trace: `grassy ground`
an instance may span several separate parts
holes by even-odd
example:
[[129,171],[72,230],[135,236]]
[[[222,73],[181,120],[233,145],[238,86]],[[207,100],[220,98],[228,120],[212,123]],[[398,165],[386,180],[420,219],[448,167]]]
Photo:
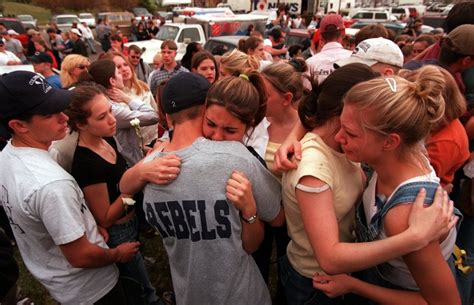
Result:
[[3,2],[4,10],[4,16],[11,15],[29,14],[36,18],[38,25],[43,25],[48,23],[51,17],[51,11],[40,7],[21,3],[11,2]]
[[[154,285],[159,295],[166,291],[172,291],[172,284],[167,257],[161,241],[160,237],[157,236],[149,238],[142,238],[143,250],[145,257],[151,257],[157,261],[154,263],[147,263],[147,269],[153,285]],[[16,257],[20,267],[20,278],[18,282],[21,292],[20,291],[21,296],[29,297],[34,303],[36,305],[54,305],[59,304],[53,300],[45,288],[35,280],[25,267],[19,254],[16,250]]]
[[[166,291],[172,291],[172,285],[167,256],[159,236],[154,236],[156,237],[142,239],[144,257],[153,257],[157,261],[152,264],[147,264],[147,269],[152,282],[157,291],[160,296]],[[21,295],[29,297],[34,303],[36,305],[57,305],[58,303],[54,301],[44,287],[35,280],[25,267],[17,250],[16,255],[17,261],[20,266],[20,278],[18,282],[21,291]],[[270,277],[270,290],[273,296],[275,295],[276,279],[275,275],[276,271],[276,263],[273,262]],[[275,257],[273,257],[272,262],[276,261]]]

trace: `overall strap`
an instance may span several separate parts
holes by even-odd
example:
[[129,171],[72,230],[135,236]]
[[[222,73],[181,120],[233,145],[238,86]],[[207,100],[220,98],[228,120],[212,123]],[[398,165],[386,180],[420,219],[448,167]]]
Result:
[[425,204],[430,204],[433,202],[436,190],[439,185],[438,183],[425,181],[416,181],[405,184],[398,188],[389,200],[381,204],[380,208],[372,218],[370,225],[379,230],[382,224],[382,220],[389,210],[394,207],[400,204],[410,202],[414,202],[418,193],[422,187],[426,189],[426,196],[424,200]]

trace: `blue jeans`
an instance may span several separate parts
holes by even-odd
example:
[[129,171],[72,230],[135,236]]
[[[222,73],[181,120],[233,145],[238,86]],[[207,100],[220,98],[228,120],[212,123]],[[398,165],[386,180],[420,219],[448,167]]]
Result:
[[[134,258],[130,262],[117,264],[119,268],[121,277],[130,278],[134,280],[141,285],[143,292],[140,298],[145,299],[145,304],[149,304],[158,300],[155,289],[152,285],[147,274],[142,255],[138,251]],[[126,223],[120,224],[115,224],[108,228],[109,238],[107,243],[109,247],[113,248],[125,242],[136,241],[138,236],[138,222],[136,217]]]
[[286,255],[284,255],[279,260],[279,274],[287,300],[288,305],[338,305],[342,304],[342,298],[336,298],[332,299],[328,297],[321,291],[314,288],[312,284],[312,279],[301,275],[292,267]]

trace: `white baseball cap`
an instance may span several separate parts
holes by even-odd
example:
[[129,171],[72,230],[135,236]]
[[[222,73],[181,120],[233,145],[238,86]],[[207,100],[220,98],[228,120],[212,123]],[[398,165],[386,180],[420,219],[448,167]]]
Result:
[[359,43],[350,57],[345,59],[340,60],[335,63],[338,67],[353,63],[362,63],[371,66],[377,63],[383,63],[403,68],[404,56],[397,44],[390,40],[380,37],[378,38],[372,38],[364,40]]
[[71,31],[70,32],[79,35],[77,36],[82,36],[81,31],[80,33],[79,29],[73,28],[69,30]]
[[6,32],[10,35],[19,35],[15,30],[11,29],[10,29]]

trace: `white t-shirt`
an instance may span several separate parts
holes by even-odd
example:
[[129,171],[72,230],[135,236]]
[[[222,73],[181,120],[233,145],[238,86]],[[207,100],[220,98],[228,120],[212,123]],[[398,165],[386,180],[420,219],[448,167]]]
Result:
[[49,155],[47,151],[33,148],[16,148],[9,143],[0,154],[0,202],[3,206],[7,215],[24,262],[31,274],[47,288],[54,299],[63,304],[92,304],[104,296],[114,287],[118,280],[118,271],[115,265],[98,268],[74,268],[67,260],[61,251],[59,246],[75,241],[85,234],[90,242],[104,248],[108,248],[102,237],[98,232],[96,223],[84,200],[82,192],[72,176],[62,169]]
[[269,13],[268,18],[266,23],[267,25],[270,24],[273,20],[274,22],[277,18],[277,11],[275,10],[273,10]]
[[0,66],[6,66],[9,61],[13,60],[19,63],[21,63],[21,60],[13,53],[7,50],[3,51],[5,52],[0,52]]
[[324,46],[320,52],[311,57],[306,60],[309,69],[308,73],[312,76],[316,77],[319,84],[323,82],[334,70],[334,64],[336,61],[351,57],[352,51],[344,49],[339,42],[327,42]]

